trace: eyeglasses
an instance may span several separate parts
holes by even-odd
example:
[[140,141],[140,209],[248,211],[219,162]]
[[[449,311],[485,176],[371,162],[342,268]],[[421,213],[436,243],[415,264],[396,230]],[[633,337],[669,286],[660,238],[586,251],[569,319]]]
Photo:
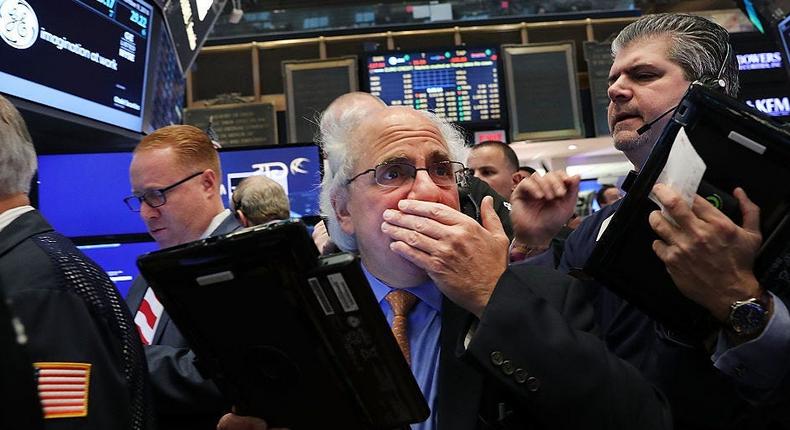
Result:
[[361,176],[372,172],[376,183],[381,186],[391,188],[399,187],[409,182],[415,178],[418,171],[426,171],[434,183],[438,186],[445,187],[455,185],[463,180],[465,168],[462,163],[454,161],[443,161],[430,164],[427,168],[418,168],[411,164],[400,162],[386,162],[378,165],[371,169],[366,170],[356,175],[347,181],[347,184],[351,184],[355,180]]
[[130,210],[134,212],[140,212],[143,201],[152,208],[156,208],[164,205],[167,201],[165,193],[186,182],[202,174],[204,171],[199,171],[179,181],[161,189],[150,190],[140,194],[136,193],[127,197],[123,200]]

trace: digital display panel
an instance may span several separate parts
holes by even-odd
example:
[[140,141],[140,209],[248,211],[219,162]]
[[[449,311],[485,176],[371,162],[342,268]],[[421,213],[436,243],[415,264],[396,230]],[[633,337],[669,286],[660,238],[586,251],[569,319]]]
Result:
[[129,152],[116,153],[39,155],[38,160],[38,208],[54,228],[64,235],[71,237],[147,233],[146,228],[138,213],[131,212],[122,200],[132,192],[129,177],[129,166],[133,156]]
[[[102,236],[132,234],[146,234],[147,230],[139,214],[129,210],[122,200],[131,194],[129,168],[132,158],[132,152],[115,153],[61,154],[39,156],[38,185],[38,208],[55,229],[69,237]],[[229,195],[240,181],[249,176],[257,174],[267,175],[281,185],[288,194],[293,217],[319,215],[319,187],[321,179],[321,161],[319,148],[314,144],[304,145],[282,145],[249,149],[232,149],[219,151],[223,178],[220,189],[225,207],[229,207]]]
[[159,249],[156,243],[152,241],[150,242],[122,243],[112,243],[90,244],[78,245],[77,247],[104,270],[117,287],[122,297],[126,297],[134,279],[139,275],[139,271],[136,265],[136,261],[139,256],[145,253],[154,251]]
[[149,3],[139,0],[6,0],[0,3],[0,88],[1,92],[48,106],[138,132],[142,129],[146,67],[153,10]]
[[739,71],[739,77],[742,88],[754,85],[762,85],[769,82],[783,82],[787,80],[787,75],[785,71],[782,57],[779,46],[769,37],[758,32],[743,32],[730,34],[730,42],[733,48],[733,53],[737,60]]
[[370,93],[380,98],[388,105],[405,105],[420,110],[429,110],[451,121],[460,123],[479,122],[497,122],[502,119],[503,115],[500,97],[500,81],[498,67],[498,52],[492,48],[485,49],[458,48],[446,50],[404,53],[399,52],[370,55],[367,61],[368,86]]
[[320,214],[319,201],[321,174],[321,164],[320,149],[314,143],[305,145],[282,145],[249,149],[242,149],[220,150],[220,158],[223,172],[223,198],[225,206],[229,208],[229,197],[241,181],[247,177],[260,174],[267,176],[282,186],[288,196],[291,209],[291,217],[314,216]]

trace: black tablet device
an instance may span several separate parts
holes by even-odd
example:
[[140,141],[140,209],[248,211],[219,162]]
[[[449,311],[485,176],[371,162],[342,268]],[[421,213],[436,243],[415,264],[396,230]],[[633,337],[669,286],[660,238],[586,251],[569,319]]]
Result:
[[390,429],[425,420],[429,415],[429,409],[395,340],[356,257],[350,254],[338,254],[321,258],[302,222],[285,221],[276,224],[248,229],[147,254],[137,260],[141,272],[198,356],[200,371],[215,381],[223,393],[237,408],[237,413],[262,417],[272,426],[296,429],[333,428],[360,429]]
[[754,271],[758,279],[786,252],[790,241],[790,186],[790,134],[767,116],[732,98],[698,84],[693,84],[684,97],[654,147],[646,163],[612,218],[583,269],[584,273],[596,279],[670,329],[704,337],[714,327],[712,319],[705,309],[684,297],[675,286],[664,265],[652,251],[652,242],[658,238],[647,222],[649,213],[659,208],[648,197],[667,160],[674,141],[680,129],[684,128],[692,145],[707,167],[697,193],[711,202],[740,225],[741,216],[737,201],[730,193],[739,185],[761,209],[761,229],[764,241],[755,262]]

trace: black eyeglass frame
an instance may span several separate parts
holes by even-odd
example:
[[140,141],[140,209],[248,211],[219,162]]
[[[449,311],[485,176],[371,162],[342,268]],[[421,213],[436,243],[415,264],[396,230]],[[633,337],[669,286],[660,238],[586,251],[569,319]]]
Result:
[[[396,188],[402,185],[389,185],[379,183],[377,179],[376,170],[381,167],[394,165],[407,166],[414,169],[414,174],[409,178],[413,180],[416,178],[417,172],[422,171],[426,171],[435,183],[434,177],[430,175],[430,169],[435,166],[439,165],[460,166],[458,170],[454,171],[455,181],[456,186],[464,181],[465,172],[468,170],[462,162],[446,160],[432,163],[426,167],[418,168],[412,164],[400,161],[393,161],[381,163],[372,168],[359,173],[346,181],[346,185],[350,185],[355,180],[361,176],[369,173],[373,173],[374,179],[377,185],[388,188]],[[447,185],[436,184],[440,186],[445,186]]]
[[[205,170],[202,171],[196,172],[185,178],[177,182],[165,187],[159,189],[149,190],[141,194],[133,194],[123,199],[124,202],[132,212],[140,212],[143,202],[152,208],[162,207],[167,202],[166,193],[178,186],[196,177],[203,174]],[[156,193],[161,195],[162,203],[154,205],[149,202],[145,197],[151,193]],[[139,205],[137,209],[134,208],[130,202],[135,199],[138,201]]]

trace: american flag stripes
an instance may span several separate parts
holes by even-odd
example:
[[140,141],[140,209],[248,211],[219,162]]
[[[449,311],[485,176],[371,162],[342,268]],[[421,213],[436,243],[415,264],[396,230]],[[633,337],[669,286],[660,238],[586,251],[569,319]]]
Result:
[[87,363],[43,362],[38,362],[33,364],[37,371],[38,391],[45,419],[88,416],[89,387],[91,364]]

